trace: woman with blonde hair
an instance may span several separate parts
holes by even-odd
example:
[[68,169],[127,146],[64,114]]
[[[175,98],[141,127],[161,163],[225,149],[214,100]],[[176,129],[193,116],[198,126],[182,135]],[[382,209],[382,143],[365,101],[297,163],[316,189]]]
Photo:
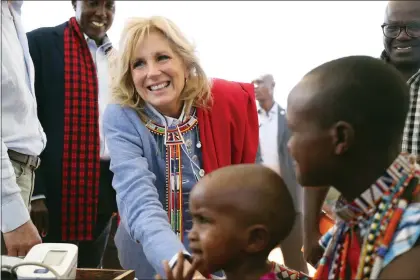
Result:
[[152,279],[156,272],[165,276],[162,261],[167,260],[174,266],[177,253],[183,250],[188,258],[188,239],[186,235],[192,224],[192,218],[188,210],[189,193],[197,181],[207,173],[227,165],[255,162],[258,143],[258,120],[253,85],[217,79],[209,80],[199,63],[193,48],[173,22],[163,17],[132,18],[124,28],[120,43],[119,53],[115,63],[113,86],[114,104],[109,104],[104,117],[104,131],[111,159],[111,169],[114,174],[113,185],[117,194],[117,200],[121,221],[115,239],[121,264],[126,269],[134,269],[138,278]]

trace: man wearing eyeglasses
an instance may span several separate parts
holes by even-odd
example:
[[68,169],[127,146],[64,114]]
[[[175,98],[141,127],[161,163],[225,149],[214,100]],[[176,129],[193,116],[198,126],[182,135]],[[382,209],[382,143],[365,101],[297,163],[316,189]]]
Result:
[[[386,11],[384,23],[382,27],[384,38],[384,50],[381,55],[381,59],[396,67],[407,80],[407,83],[410,87],[410,94],[411,98],[408,115],[402,141],[402,151],[407,152],[417,157],[417,162],[420,162],[420,1],[389,1]],[[318,241],[321,236],[319,232],[320,210],[330,187],[305,189],[304,190],[304,254],[305,259],[312,264],[316,264],[319,260],[323,253],[323,249],[318,245]],[[420,219],[412,221],[420,224]],[[378,100],[378,106],[380,106],[380,100]]]

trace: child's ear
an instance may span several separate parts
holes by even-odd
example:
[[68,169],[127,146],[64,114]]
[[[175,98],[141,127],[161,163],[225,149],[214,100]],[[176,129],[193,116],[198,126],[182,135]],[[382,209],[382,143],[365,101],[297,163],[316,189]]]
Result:
[[247,241],[246,252],[251,253],[257,253],[262,251],[266,249],[269,243],[270,236],[269,231],[265,225],[253,225],[247,229],[247,235],[248,239]]

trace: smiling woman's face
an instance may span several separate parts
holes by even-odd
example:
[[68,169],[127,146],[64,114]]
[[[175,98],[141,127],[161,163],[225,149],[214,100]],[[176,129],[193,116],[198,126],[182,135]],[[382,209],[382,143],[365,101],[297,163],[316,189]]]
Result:
[[181,112],[182,104],[180,96],[185,84],[185,80],[187,77],[187,70],[182,59],[172,48],[170,43],[161,32],[155,31],[151,31],[137,47],[134,52],[130,67],[133,81],[136,90],[143,100],[151,105],[164,115],[177,118]]

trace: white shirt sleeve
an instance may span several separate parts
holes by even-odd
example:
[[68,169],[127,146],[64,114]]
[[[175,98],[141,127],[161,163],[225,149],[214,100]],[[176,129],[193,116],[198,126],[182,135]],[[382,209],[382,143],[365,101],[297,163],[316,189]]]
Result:
[[[168,264],[170,267],[171,268],[173,269],[177,262],[178,258],[178,254],[174,255],[171,259]],[[185,259],[187,259],[191,264],[192,259],[191,261],[191,256],[188,251],[184,250],[183,252]]]
[[0,137],[1,141],[1,212],[1,232],[6,233],[12,231],[19,227],[25,223],[30,219],[29,213],[22,198],[20,193],[21,191],[19,186],[17,185],[16,180],[14,169],[7,153],[7,148],[2,139]]

